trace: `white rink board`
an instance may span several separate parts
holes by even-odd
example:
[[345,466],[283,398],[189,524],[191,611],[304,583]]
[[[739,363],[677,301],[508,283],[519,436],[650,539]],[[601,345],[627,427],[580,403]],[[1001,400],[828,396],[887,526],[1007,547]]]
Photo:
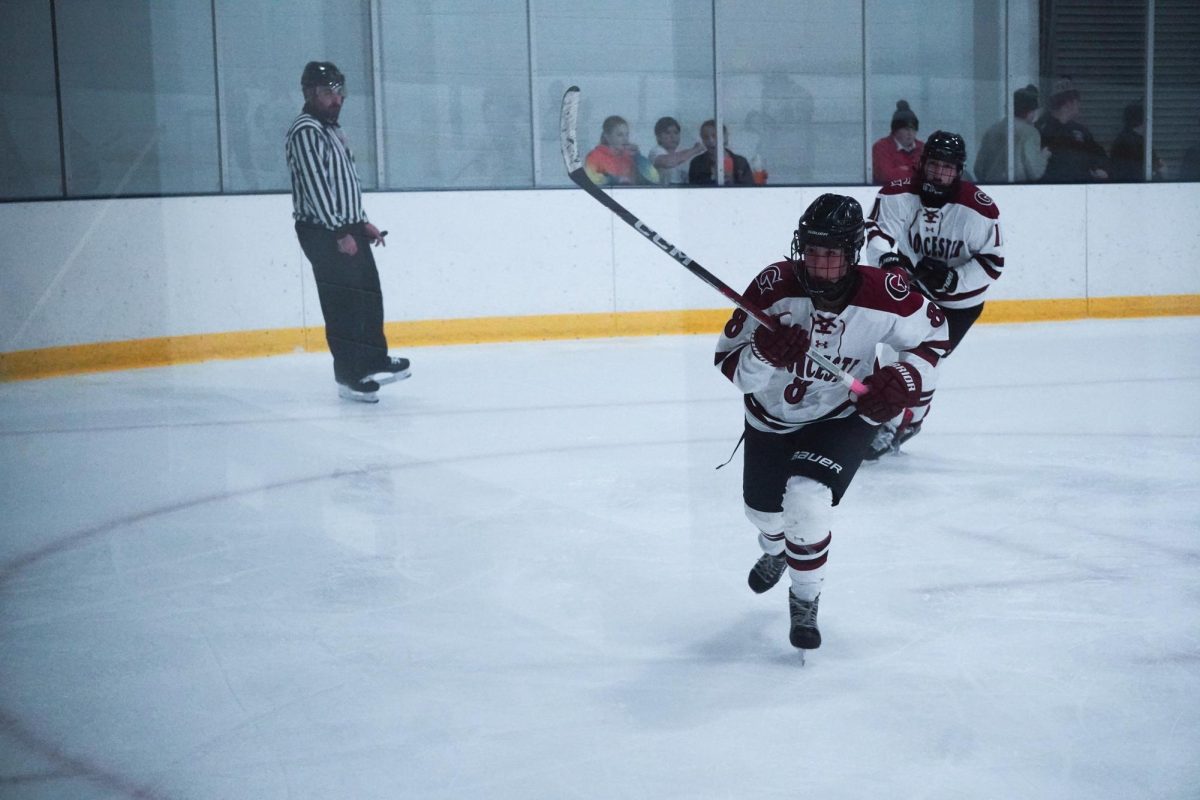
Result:
[[[321,316],[310,271],[292,232],[288,194],[0,204],[1,229],[21,233],[7,238],[0,305],[0,352],[142,338],[320,325]],[[389,321],[722,307],[723,299],[642,241],[640,236],[585,194],[572,189],[483,192],[397,192],[368,194],[364,202],[373,221],[389,232],[389,246],[377,252]],[[1200,292],[1200,219],[1193,213],[1200,195],[1197,184],[1106,186],[1006,186],[990,189],[1001,209],[1008,250],[1006,274],[990,295],[993,299],[1058,299]],[[810,199],[829,189],[855,195],[869,211],[874,187],[768,187],[722,189],[621,189],[615,195],[650,226],[739,291],[763,265],[786,255],[796,219]]]

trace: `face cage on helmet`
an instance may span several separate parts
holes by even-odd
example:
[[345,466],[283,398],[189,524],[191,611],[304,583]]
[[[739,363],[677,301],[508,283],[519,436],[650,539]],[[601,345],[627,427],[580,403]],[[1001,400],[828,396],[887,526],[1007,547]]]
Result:
[[964,168],[964,161],[959,158],[957,154],[953,154],[944,152],[936,152],[931,153],[926,150],[923,154],[921,165],[922,172],[929,161],[939,161],[954,166],[960,175]]
[[[938,202],[949,196],[960,183],[964,169],[964,163],[960,161],[957,153],[950,153],[940,149],[932,151],[925,149],[919,166],[922,195],[930,202]],[[929,180],[926,173],[927,163],[932,160],[940,161],[955,166],[956,170],[955,177],[949,184],[943,185],[936,184]]]
[[832,282],[810,280],[804,261],[804,250],[807,240],[803,228],[797,228],[793,237],[791,257],[794,269],[801,284],[810,296],[821,298],[831,298],[840,296],[850,284],[857,269],[857,263],[861,245],[857,247],[839,242],[846,265],[846,270],[842,277]]

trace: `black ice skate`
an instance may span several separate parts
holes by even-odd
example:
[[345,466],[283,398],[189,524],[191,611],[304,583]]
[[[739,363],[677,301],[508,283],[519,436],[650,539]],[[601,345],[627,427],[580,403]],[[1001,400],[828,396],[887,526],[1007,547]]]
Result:
[[408,378],[411,374],[411,367],[409,359],[400,357],[389,357],[386,365],[379,371],[365,376],[364,381],[374,381],[380,385],[384,385]]
[[917,435],[921,428],[922,422],[910,423],[911,412],[906,410],[901,422],[897,424],[891,422],[880,425],[869,447],[864,460],[875,461],[887,453],[898,454],[901,445]]
[[802,650],[807,650],[819,648],[821,644],[821,635],[817,625],[817,619],[819,596],[811,601],[801,600],[789,591],[789,606],[791,623],[790,634],[790,641],[793,646]]
[[364,379],[351,384],[338,383],[338,396],[344,399],[365,403],[379,403],[378,393],[379,384],[372,380]]
[[760,594],[766,592],[778,583],[786,568],[786,555],[782,553],[778,555],[764,554],[758,559],[748,575],[748,586],[756,593]]

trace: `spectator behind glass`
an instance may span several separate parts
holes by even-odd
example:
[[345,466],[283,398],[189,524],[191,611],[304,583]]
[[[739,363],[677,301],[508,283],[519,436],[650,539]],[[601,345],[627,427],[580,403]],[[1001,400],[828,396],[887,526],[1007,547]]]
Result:
[[659,178],[658,173],[646,157],[640,154],[638,147],[629,140],[629,125],[623,117],[613,115],[603,121],[600,144],[587,154],[584,167],[591,181],[600,186],[643,184],[658,184]]
[[906,100],[898,100],[891,122],[891,133],[875,142],[872,148],[873,182],[878,185],[884,185],[892,181],[911,178],[915,175],[922,156],[924,143],[915,137],[919,128],[919,121]]
[[678,150],[681,137],[681,127],[676,119],[666,115],[657,121],[654,128],[656,144],[649,152],[649,159],[658,172],[662,185],[684,185],[688,183],[688,162],[705,151],[704,143],[698,141],[686,150]]
[[[1110,178],[1117,182],[1140,182],[1144,181],[1145,130],[1144,105],[1139,101],[1126,106],[1123,113],[1123,127],[1114,141],[1110,151]],[[1161,180],[1163,165],[1162,161],[1152,150],[1152,180]]]
[[1078,121],[1082,109],[1081,94],[1074,88],[1070,78],[1056,80],[1049,102],[1050,113],[1044,116],[1037,125],[1042,137],[1042,144],[1052,152],[1042,181],[1049,183],[1077,183],[1095,180],[1107,180],[1107,158],[1103,149],[1095,140],[1088,128]]
[[[1039,107],[1039,92],[1032,83],[1013,93],[1013,140],[1013,183],[1037,182],[1044,175],[1050,156],[1050,151],[1042,146],[1041,136],[1034,124]],[[1007,181],[1007,117],[993,124],[984,134],[975,163],[975,175],[978,182],[1001,183]]]
[[[688,183],[692,185],[716,185],[716,162],[715,155],[717,148],[716,123],[710,119],[701,124],[700,135],[705,151],[691,160],[688,173]],[[733,152],[728,146],[730,141],[727,125],[723,129],[725,149],[724,160],[724,184],[755,185],[750,164],[746,158]]]

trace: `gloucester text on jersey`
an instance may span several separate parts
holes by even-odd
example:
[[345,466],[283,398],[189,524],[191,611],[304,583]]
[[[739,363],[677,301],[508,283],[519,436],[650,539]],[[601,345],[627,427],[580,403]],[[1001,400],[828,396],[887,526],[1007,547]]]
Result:
[[910,244],[914,252],[924,255],[949,261],[959,258],[965,243],[961,240],[952,240],[936,236],[922,236],[918,231],[912,230],[910,234]]

